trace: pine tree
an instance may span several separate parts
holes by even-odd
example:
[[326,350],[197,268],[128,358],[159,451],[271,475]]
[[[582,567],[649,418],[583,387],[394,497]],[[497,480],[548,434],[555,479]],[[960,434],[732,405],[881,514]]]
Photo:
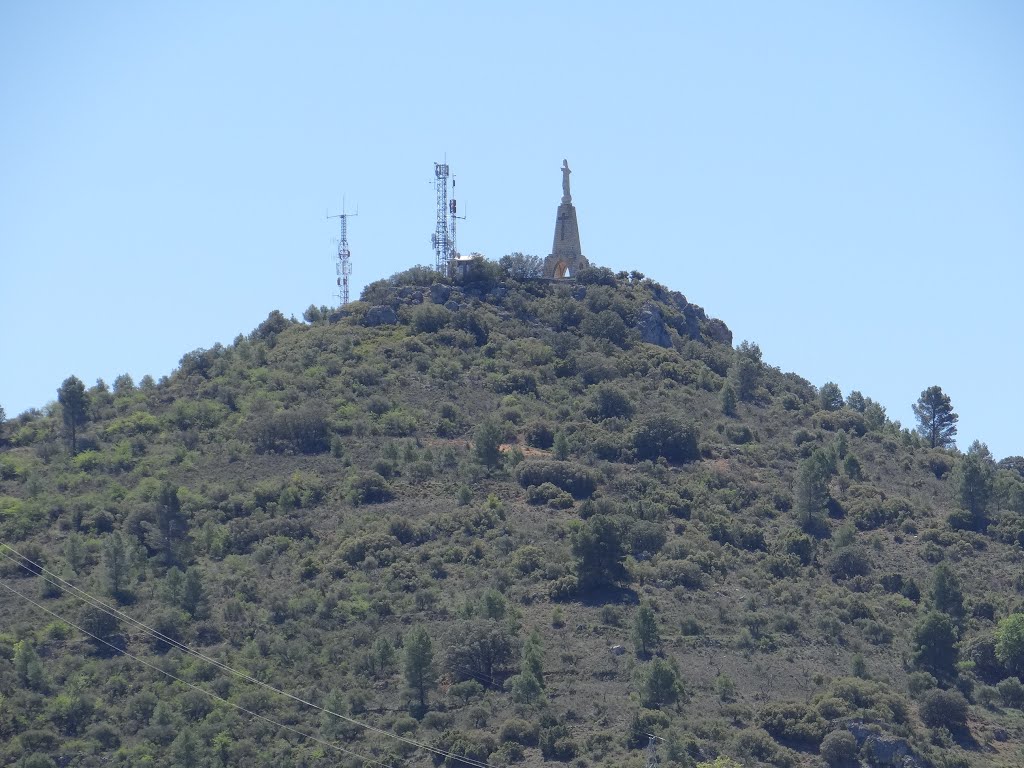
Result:
[[939,386],[932,386],[922,392],[918,401],[912,407],[919,424],[918,431],[929,443],[931,447],[947,448],[953,446],[957,428],[958,415],[953,411],[949,396],[943,393]]
[[103,565],[102,576],[104,587],[107,593],[119,601],[124,601],[128,595],[127,587],[130,576],[130,568],[128,548],[122,536],[117,531],[105,538],[102,547],[102,561]]
[[960,465],[958,473],[958,490],[961,507],[969,516],[969,528],[982,531],[988,523],[988,509],[994,491],[996,467],[988,447],[983,443],[975,441]]
[[522,654],[522,673],[528,673],[534,676],[542,687],[544,686],[543,675],[543,648],[541,638],[539,632],[534,628],[524,643]]
[[181,606],[193,617],[201,614],[206,600],[205,592],[202,581],[202,575],[196,567],[189,567],[185,574],[182,590]]
[[644,601],[640,606],[634,621],[633,630],[633,639],[639,655],[645,657],[649,655],[652,649],[656,648],[660,641],[660,636],[655,613],[649,601]]
[[723,415],[730,416],[736,416],[737,397],[735,390],[731,383],[727,381],[724,385],[721,391],[721,408]]
[[474,449],[477,460],[486,467],[490,469],[497,467],[501,460],[501,444],[502,434],[501,429],[495,421],[488,419],[479,425],[474,434]]
[[938,564],[933,573],[931,591],[932,600],[936,609],[956,619],[960,619],[964,614],[963,595],[960,579],[950,566],[944,562]]
[[71,445],[71,453],[75,454],[77,450],[77,433],[78,427],[86,423],[88,416],[88,399],[83,382],[75,376],[71,376],[64,381],[58,391],[58,401],[60,405],[64,425],[68,431]]
[[42,664],[30,640],[22,640],[14,643],[14,668],[20,683],[27,688],[41,692],[45,686],[45,678]]
[[841,391],[838,385],[833,382],[827,382],[821,388],[819,392],[819,405],[822,410],[829,411],[835,411],[841,409],[844,404],[844,399]]
[[417,697],[418,707],[415,711],[420,717],[427,711],[427,692],[436,685],[436,674],[433,658],[433,646],[431,638],[423,627],[413,628],[405,639],[405,675],[407,683]]

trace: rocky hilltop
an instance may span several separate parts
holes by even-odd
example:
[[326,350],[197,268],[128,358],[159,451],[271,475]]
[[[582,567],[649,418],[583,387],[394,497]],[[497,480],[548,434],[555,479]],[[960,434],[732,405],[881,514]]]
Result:
[[1012,766],[1024,763],[1024,623],[1019,555],[1024,536],[1024,459],[994,463],[982,444],[965,453],[931,446],[865,395],[779,371],[695,303],[640,274],[586,268],[569,281],[528,278],[516,259],[479,263],[459,281],[419,268],[373,283],[344,310],[309,307],[302,323],[275,311],[248,336],[187,353],[170,376],[83,386],[72,377],[61,386],[61,402],[0,425],[0,595],[0,761],[20,766],[512,766],[645,766],[651,738],[662,766]]

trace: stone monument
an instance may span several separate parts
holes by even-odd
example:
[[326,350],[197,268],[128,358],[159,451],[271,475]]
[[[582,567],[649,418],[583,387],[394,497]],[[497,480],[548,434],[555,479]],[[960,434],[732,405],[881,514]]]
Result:
[[578,270],[589,266],[587,259],[582,255],[576,213],[571,199],[570,186],[570,172],[567,161],[563,159],[562,174],[562,184],[563,194],[556,216],[556,222],[552,252],[545,260],[543,267],[543,273],[546,278],[562,279],[573,276]]

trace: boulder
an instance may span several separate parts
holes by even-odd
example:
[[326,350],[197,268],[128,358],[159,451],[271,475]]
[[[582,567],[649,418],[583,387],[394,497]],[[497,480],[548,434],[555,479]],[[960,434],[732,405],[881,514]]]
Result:
[[672,341],[665,324],[661,311],[655,304],[648,302],[642,308],[637,321],[637,328],[640,333],[642,341],[666,348],[672,348]]
[[396,324],[398,320],[395,310],[388,306],[380,305],[369,308],[364,318],[363,324],[370,327],[388,324]]
[[451,287],[446,285],[435,283],[429,288],[431,301],[435,304],[444,304],[449,301],[452,291]]
[[707,321],[705,329],[705,333],[711,340],[732,346],[733,336],[731,331],[724,322],[716,318],[712,318]]
[[459,302],[452,300],[448,300],[444,305],[446,309],[452,312],[458,312],[460,308]]
[[901,738],[886,738],[876,735],[867,737],[860,753],[873,765],[882,766],[891,766],[895,768],[924,768],[925,764],[915,756],[912,749],[907,741]]
[[870,725],[860,721],[851,721],[845,726],[854,736],[861,750],[861,754],[871,765],[880,768],[925,768],[926,763],[914,753],[913,749],[905,739],[894,737],[887,737],[880,733],[878,726]]

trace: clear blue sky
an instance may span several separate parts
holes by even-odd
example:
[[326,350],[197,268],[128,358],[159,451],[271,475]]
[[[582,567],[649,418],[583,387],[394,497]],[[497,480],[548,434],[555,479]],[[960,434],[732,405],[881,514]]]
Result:
[[830,380],[880,400],[893,418],[912,424],[910,405],[928,385],[942,385],[960,415],[960,447],[982,438],[998,457],[1024,453],[1024,416],[1007,402],[1022,386],[1020,299],[1024,267],[1024,5],[1018,2],[808,2],[227,3],[3,3],[0,7],[0,399],[9,416],[51,402],[62,379],[168,374],[185,352],[246,334],[274,308],[299,317],[307,305],[334,303],[333,220],[344,196],[360,209],[350,228],[355,287],[432,258],[433,162],[446,156],[457,176],[461,211],[460,248],[496,258],[515,250],[544,255],[550,249],[564,157],[569,160],[584,253],[598,265],[639,270],[681,292],[762,348],[766,361],[821,384]]

